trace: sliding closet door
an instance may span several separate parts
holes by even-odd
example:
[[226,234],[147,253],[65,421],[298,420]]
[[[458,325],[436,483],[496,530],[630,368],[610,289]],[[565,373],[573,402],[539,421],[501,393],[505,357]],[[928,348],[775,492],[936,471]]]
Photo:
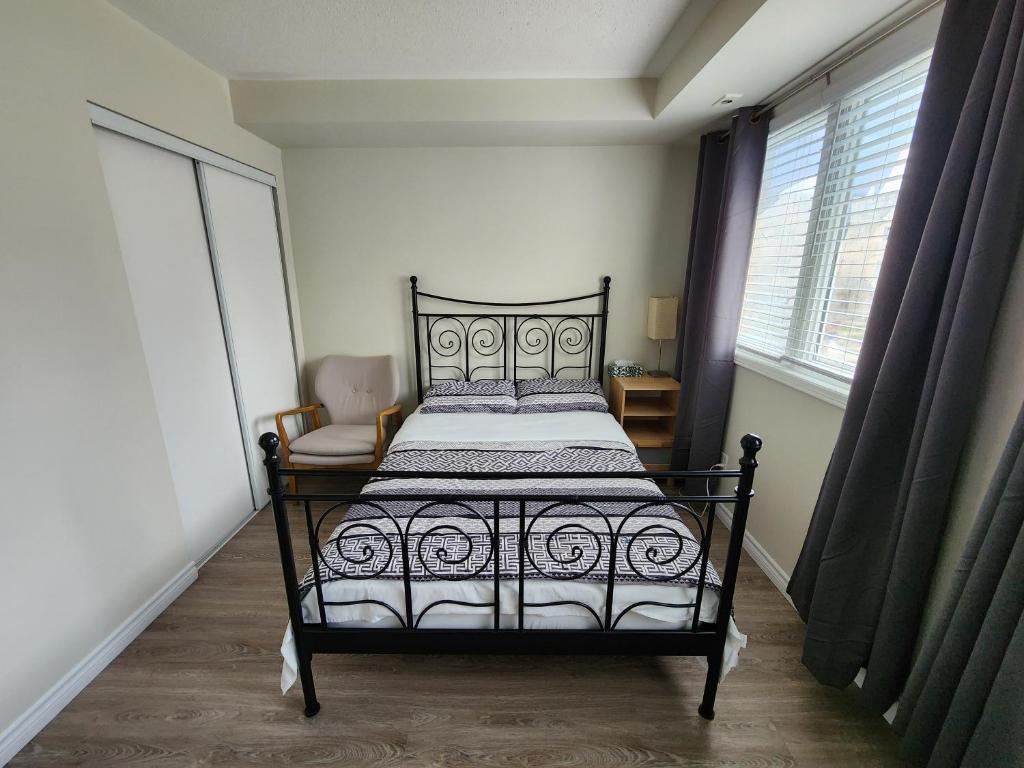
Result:
[[[254,508],[251,488],[217,300],[193,160],[97,127],[96,137],[129,285],[191,557],[198,562],[238,526]],[[114,473],[109,480],[116,483],[116,456],[107,457]],[[146,509],[138,509],[140,520],[144,525]]]
[[267,503],[267,486],[258,439],[263,432],[276,431],[274,413],[297,406],[299,398],[289,315],[273,191],[269,186],[216,167],[200,164],[200,174],[226,318],[247,432],[257,506]]

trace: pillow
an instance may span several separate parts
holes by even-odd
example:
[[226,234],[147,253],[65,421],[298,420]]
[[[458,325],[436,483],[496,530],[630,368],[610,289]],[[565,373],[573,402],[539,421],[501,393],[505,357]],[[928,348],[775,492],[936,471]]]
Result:
[[517,386],[518,403],[516,413],[535,413],[577,411],[589,411],[608,412],[608,405],[601,385],[596,379],[529,379],[520,381]]
[[514,413],[516,409],[515,386],[510,380],[482,380],[469,382],[463,381],[447,381],[432,386],[426,393],[420,409],[420,413]]

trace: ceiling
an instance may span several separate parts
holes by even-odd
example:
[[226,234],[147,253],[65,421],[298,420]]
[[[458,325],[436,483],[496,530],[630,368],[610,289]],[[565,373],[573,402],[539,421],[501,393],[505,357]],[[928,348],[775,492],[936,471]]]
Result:
[[109,0],[114,5],[195,58],[230,79],[500,79],[637,77],[643,74],[690,0]]
[[[738,106],[760,104],[782,87],[928,5],[930,0],[493,0],[107,0],[157,34],[228,79],[236,123],[280,147],[658,144],[688,142],[711,126],[723,125]],[[725,94],[737,96],[729,104],[718,103]]]

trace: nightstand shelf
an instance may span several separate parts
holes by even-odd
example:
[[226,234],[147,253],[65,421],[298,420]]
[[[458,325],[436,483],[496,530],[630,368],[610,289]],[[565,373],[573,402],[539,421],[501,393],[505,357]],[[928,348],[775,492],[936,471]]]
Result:
[[623,410],[623,417],[657,417],[674,416],[676,412],[675,406],[671,404],[658,401],[649,403],[645,402],[639,402],[627,400]]
[[671,448],[673,441],[680,386],[678,381],[668,377],[613,377],[611,379],[611,394],[610,405],[612,413],[623,427],[629,438],[637,448]]
[[672,446],[673,432],[665,427],[628,423],[624,427],[627,435],[637,448],[666,448]]

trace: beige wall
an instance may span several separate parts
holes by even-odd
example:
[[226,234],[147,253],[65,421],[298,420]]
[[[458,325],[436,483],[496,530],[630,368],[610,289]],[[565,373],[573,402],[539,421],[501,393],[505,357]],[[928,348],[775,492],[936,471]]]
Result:
[[[310,371],[325,354],[394,354],[400,363],[406,404],[414,391],[408,275],[418,274],[422,290],[456,296],[511,300],[560,297],[597,289],[601,275],[613,276],[607,358],[638,357],[652,366],[656,361],[657,346],[645,338],[646,299],[650,295],[680,294],[692,203],[696,153],[694,148],[622,147],[565,147],[284,150],[284,162],[289,191],[299,296],[303,312],[303,334]],[[666,365],[672,361],[671,344],[666,346]]]
[[[753,372],[737,367],[724,450],[735,464],[738,441],[744,432],[755,432],[765,439],[748,528],[749,534],[788,576],[793,570],[840,425],[841,409]],[[950,512],[925,621],[930,621],[948,586],[978,508],[1024,398],[1024,348],[1019,337],[1024,324],[1024,248],[1006,292],[983,375],[981,397],[953,492]]]
[[4,0],[0,22],[0,300],[0,424],[6,433],[0,449],[4,498],[0,508],[0,665],[0,733],[187,564],[181,524],[86,104],[87,99],[280,175],[280,151],[234,125],[226,81],[99,0]]
[[764,447],[759,456],[759,466],[755,483],[756,493],[748,519],[747,531],[786,574],[790,574],[796,562],[825,471],[829,461],[843,414],[840,408],[737,365],[723,451],[729,456],[729,466],[735,466],[740,454],[739,439],[750,431],[764,438]]

